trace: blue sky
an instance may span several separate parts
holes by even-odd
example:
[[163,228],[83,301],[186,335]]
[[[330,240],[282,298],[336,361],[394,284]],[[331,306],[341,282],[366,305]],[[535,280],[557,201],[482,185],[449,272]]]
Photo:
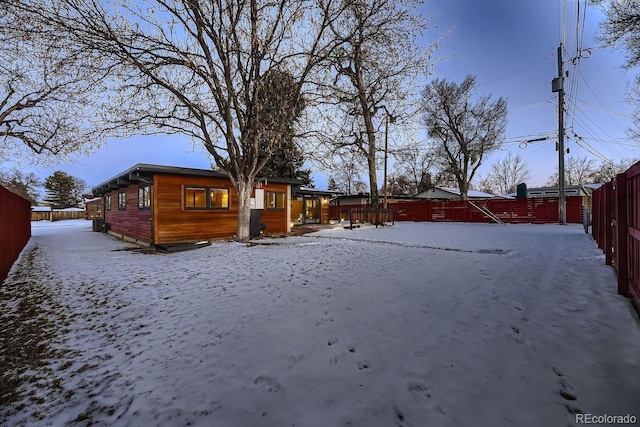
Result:
[[[460,82],[468,73],[477,76],[479,95],[490,94],[507,98],[509,112],[504,149],[489,156],[479,173],[485,175],[492,163],[509,152],[523,156],[531,172],[530,187],[544,184],[557,167],[555,144],[557,136],[557,94],[551,93],[551,81],[557,74],[556,48],[563,39],[562,0],[431,0],[421,7],[421,12],[436,15],[430,22],[431,29],[424,34],[423,41],[425,47],[447,30],[449,35],[443,40],[438,53],[441,58],[434,66],[434,76]],[[564,88],[572,94],[567,101],[568,114],[566,119],[569,156],[587,156],[600,162],[602,158],[617,161],[622,158],[640,158],[640,144],[628,138],[626,131],[632,124],[630,117],[634,107],[627,102],[627,85],[640,70],[625,70],[621,68],[624,58],[624,50],[592,49],[590,57],[581,59],[578,69],[569,62],[565,67],[570,73]],[[138,136],[125,139],[107,141],[106,145],[71,163],[64,162],[43,167],[21,163],[21,169],[35,172],[42,180],[58,169],[86,180],[89,186],[94,186],[137,163],[151,163],[209,169],[211,161],[202,148],[186,137],[174,136]],[[584,1],[580,1],[580,23],[585,22],[582,48],[586,49],[599,46],[594,37],[603,15],[600,10],[589,8],[583,21]],[[566,61],[577,56],[576,23],[578,2],[567,0],[566,51]],[[317,169],[314,175],[316,187],[326,188],[327,174]],[[526,144],[520,142],[550,135],[550,140]],[[576,140],[574,132],[584,140]]]

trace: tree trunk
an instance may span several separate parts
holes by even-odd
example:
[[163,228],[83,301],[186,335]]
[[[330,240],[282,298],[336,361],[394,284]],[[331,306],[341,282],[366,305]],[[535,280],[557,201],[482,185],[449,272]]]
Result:
[[242,242],[248,242],[250,239],[250,221],[251,211],[250,207],[251,195],[253,187],[253,179],[242,178],[237,180],[238,204],[238,212],[237,241]]
[[371,207],[375,208],[379,207],[379,196],[377,182],[377,174],[375,156],[375,152],[372,156],[368,156],[368,169],[370,189],[370,201]]

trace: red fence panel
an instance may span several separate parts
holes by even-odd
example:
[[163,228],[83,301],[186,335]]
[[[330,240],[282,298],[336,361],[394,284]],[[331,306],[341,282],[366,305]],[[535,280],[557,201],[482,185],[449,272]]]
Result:
[[640,162],[639,162],[626,171],[626,192],[627,214],[627,275],[628,291],[634,299],[638,307],[640,307]]
[[[488,209],[504,223],[558,223],[558,198],[531,198],[529,199],[492,200],[460,201],[447,201],[421,200],[397,202],[393,201],[389,202],[389,206],[395,209],[396,221],[435,222],[464,222],[487,223],[494,221],[478,208]],[[582,223],[582,197],[573,196],[566,198],[567,223]],[[348,219],[350,210],[368,207],[368,205],[356,204],[358,205],[348,205],[330,206],[329,219],[334,220]]]
[[31,235],[31,227],[30,218],[31,212],[30,203],[25,199],[10,192],[0,185],[0,283],[5,279],[8,272],[23,248],[28,241]]
[[625,296],[631,296],[640,308],[640,161],[613,180],[594,191],[592,200],[593,204],[592,235],[605,254],[605,263],[614,267],[618,275],[618,293]]

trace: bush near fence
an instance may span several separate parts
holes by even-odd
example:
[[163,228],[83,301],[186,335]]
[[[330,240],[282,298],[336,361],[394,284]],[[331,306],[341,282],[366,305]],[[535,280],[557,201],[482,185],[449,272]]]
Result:
[[[395,221],[434,222],[473,222],[488,223],[494,221],[473,205],[488,209],[504,223],[558,223],[558,198],[526,198],[528,199],[485,200],[465,201],[444,201],[422,200],[407,202],[390,202],[388,206],[395,210]],[[568,223],[582,223],[582,196],[571,196],[566,198],[566,215]],[[329,219],[334,220],[349,219],[349,211],[353,209],[361,209],[368,206],[359,204],[351,205],[330,206],[330,214]]]
[[617,175],[615,179],[594,191],[593,198],[592,236],[605,254],[605,264],[615,267],[618,277],[618,294],[633,298],[637,307],[640,308],[640,161],[626,171]]
[[31,236],[30,211],[31,211],[30,202],[23,198],[12,193],[4,187],[0,186],[0,283],[4,280],[10,269]]

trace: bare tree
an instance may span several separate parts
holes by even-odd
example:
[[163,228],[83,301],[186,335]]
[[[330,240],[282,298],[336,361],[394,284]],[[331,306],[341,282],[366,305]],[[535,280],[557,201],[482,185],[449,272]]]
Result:
[[[578,156],[572,156],[567,159],[565,166],[565,185],[580,185],[592,182],[591,181],[591,177],[594,171],[595,163],[595,159],[589,159],[585,156],[580,157]],[[549,179],[547,183],[548,186],[558,186],[559,179],[557,170]]]
[[[606,3],[609,5],[605,9],[606,18],[600,25],[600,33],[598,37],[601,42],[610,45],[622,44],[625,48],[627,53],[626,61],[624,67],[628,69],[637,66],[640,62],[640,0],[613,1],[593,0],[591,1],[596,4],[602,4]],[[636,105],[640,104],[640,76],[636,76],[635,80],[635,84],[630,91],[630,98]],[[640,136],[640,110],[636,109],[634,114],[635,120],[635,127],[629,132],[636,137]]]
[[406,175],[398,174],[391,174],[388,178],[388,186],[387,190],[389,195],[413,195],[417,193],[416,188],[414,184]]
[[15,168],[7,172],[0,172],[0,184],[10,191],[30,201],[32,206],[37,204],[40,195],[37,189],[42,184],[35,174],[31,172],[27,174]]
[[102,142],[105,130],[99,127],[96,118],[100,116],[104,77],[108,72],[108,68],[102,68],[103,64],[83,48],[68,43],[68,38],[59,32],[49,31],[37,16],[25,13],[19,6],[19,2],[2,2],[0,4],[0,158],[16,158],[35,153],[44,155],[41,160],[51,160],[51,156],[66,156],[95,147]]
[[339,152],[336,156],[332,157],[328,167],[331,172],[330,179],[334,185],[334,189],[341,191],[347,194],[352,194],[363,193],[367,191],[367,187],[360,175],[360,170],[362,170],[361,157],[356,155],[345,148]]
[[494,191],[489,191],[490,193],[497,192],[497,194],[503,195],[516,192],[517,185],[524,182],[531,177],[526,163],[520,155],[512,156],[510,151],[508,155],[492,164],[488,177],[490,184],[484,183],[484,187],[490,188]]
[[618,163],[608,162],[603,162],[596,168],[592,172],[589,177],[589,183],[606,183],[614,179],[619,174],[625,171],[638,161],[637,159],[621,159]]
[[396,172],[396,176],[402,176],[410,184],[410,193],[416,194],[429,189],[434,183],[432,170],[435,164],[435,157],[431,151],[427,150],[420,144],[412,144],[399,148],[393,151],[394,165]]
[[334,81],[329,92],[336,106],[332,113],[338,112],[336,135],[332,141],[334,147],[351,146],[366,160],[372,206],[379,206],[377,171],[380,146],[379,140],[389,123],[401,121],[411,115],[413,98],[412,93],[416,85],[410,83],[425,70],[431,48],[421,49],[417,47],[416,38],[426,27],[426,20],[416,12],[420,1],[382,0],[345,1],[346,7],[343,15],[331,27],[335,38],[341,44],[332,56]]
[[473,188],[479,191],[490,194],[494,194],[498,193],[497,186],[496,188],[495,182],[489,174],[483,177],[479,177],[477,184],[472,184]]
[[[296,109],[313,72],[332,51],[335,42],[327,35],[329,26],[342,11],[334,0],[277,0],[272,2],[220,0],[141,0],[134,2],[122,0],[53,0],[50,7],[43,7],[40,1],[23,0],[33,13],[43,17],[56,29],[68,32],[75,42],[120,65],[110,100],[122,123],[127,123],[132,132],[152,133],[157,132],[185,134],[202,143],[215,160],[216,166],[227,173],[239,193],[237,240],[249,240],[250,199],[255,181],[273,151],[279,147],[296,115]],[[290,75],[290,79],[273,78],[274,73]]]
[[503,97],[492,102],[490,96],[484,96],[472,101],[476,84],[475,77],[467,76],[461,84],[438,79],[431,82],[423,91],[423,103],[425,122],[429,137],[433,142],[433,147],[440,169],[455,176],[462,199],[466,200],[470,184],[482,162],[485,155],[500,148],[506,127],[507,102]]

